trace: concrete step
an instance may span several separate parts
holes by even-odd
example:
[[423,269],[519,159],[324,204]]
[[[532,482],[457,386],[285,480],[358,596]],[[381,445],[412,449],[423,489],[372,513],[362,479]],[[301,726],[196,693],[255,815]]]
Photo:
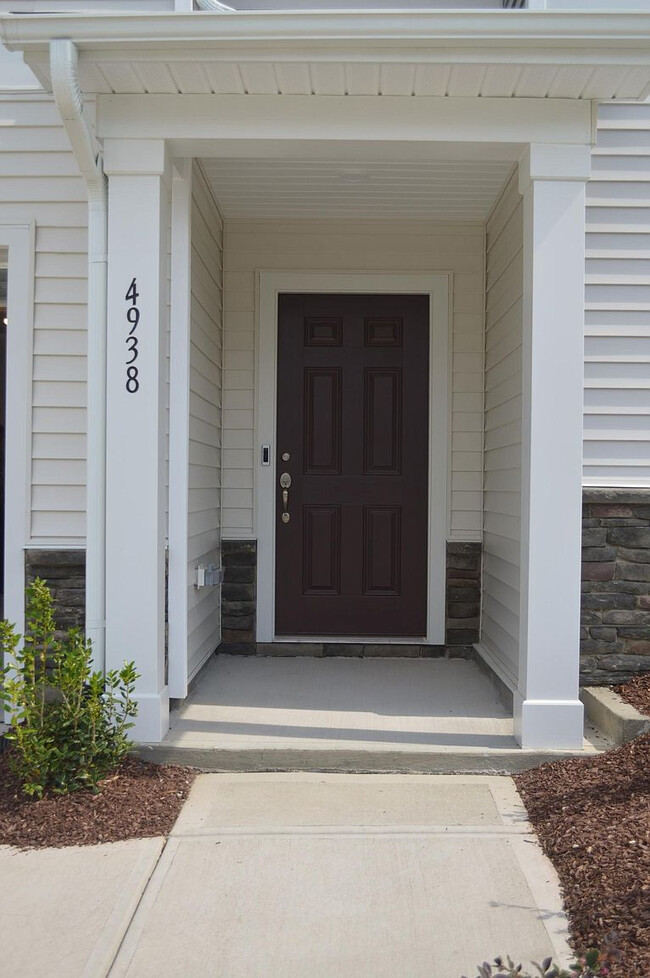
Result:
[[[514,738],[512,714],[486,675],[471,661],[460,659],[373,659],[293,657],[266,658],[218,655],[208,663],[190,695],[172,714],[170,731],[160,745],[140,745],[139,755],[154,762],[187,764],[208,771],[240,772],[291,771],[369,773],[513,773],[569,754],[564,751],[522,751]],[[594,753],[610,745],[590,728],[580,755]]]

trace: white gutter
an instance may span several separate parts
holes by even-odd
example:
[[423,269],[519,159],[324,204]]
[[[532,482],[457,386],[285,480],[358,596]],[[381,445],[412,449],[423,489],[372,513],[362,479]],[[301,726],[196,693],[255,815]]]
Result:
[[106,342],[107,320],[107,183],[100,156],[95,154],[92,136],[84,113],[82,97],[78,81],[78,50],[71,40],[57,39],[50,42],[50,65],[53,93],[75,156],[85,182],[88,198],[88,273],[87,328],[88,340],[87,363],[87,508],[86,555],[86,636],[92,640],[94,666],[102,671],[105,667],[105,555],[106,541],[105,524],[106,424]]
[[236,45],[245,45],[268,57],[270,46],[295,47],[304,61],[306,44],[342,54],[348,48],[357,46],[366,49],[378,46],[385,50],[398,47],[427,49],[443,48],[449,60],[455,47],[476,48],[532,48],[557,54],[560,48],[569,59],[580,50],[598,48],[601,53],[636,49],[640,57],[650,61],[650,12],[498,10],[444,11],[399,11],[275,12],[234,12],[222,17],[199,11],[188,13],[113,13],[0,15],[2,42],[11,50],[41,49],[53,38],[64,36],[88,50],[106,48],[118,43],[124,46],[121,55],[128,60],[130,45],[160,53],[168,48],[177,54],[187,43],[213,49],[223,46],[231,58],[238,54]]

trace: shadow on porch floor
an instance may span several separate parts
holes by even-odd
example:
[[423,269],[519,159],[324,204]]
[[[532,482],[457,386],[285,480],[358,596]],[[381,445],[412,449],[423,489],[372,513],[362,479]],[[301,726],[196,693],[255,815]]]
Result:
[[[549,758],[552,754],[520,751],[514,738],[512,718],[499,699],[491,683],[474,662],[458,659],[389,659],[245,657],[218,655],[205,666],[191,695],[171,715],[171,729],[161,745],[141,750],[142,755],[158,761],[180,762],[214,770],[326,770],[391,771],[397,770],[492,771],[519,769]],[[594,750],[593,744],[585,742],[585,750]]]

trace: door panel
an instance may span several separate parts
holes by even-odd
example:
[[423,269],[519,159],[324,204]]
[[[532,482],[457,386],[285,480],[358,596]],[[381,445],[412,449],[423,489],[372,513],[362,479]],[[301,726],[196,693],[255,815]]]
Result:
[[[280,295],[278,307],[278,386],[276,548],[276,635],[367,636],[422,636],[426,635],[428,508],[428,413],[429,341],[428,296],[334,295]],[[291,477],[287,495],[288,522],[283,522],[283,494],[279,482],[282,473]]]

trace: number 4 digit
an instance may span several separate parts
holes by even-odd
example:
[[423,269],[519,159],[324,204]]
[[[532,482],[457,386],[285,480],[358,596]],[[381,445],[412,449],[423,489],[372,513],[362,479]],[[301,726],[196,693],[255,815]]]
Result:
[[125,296],[125,301],[131,301],[135,305],[139,296],[136,286],[136,278],[134,277]]

